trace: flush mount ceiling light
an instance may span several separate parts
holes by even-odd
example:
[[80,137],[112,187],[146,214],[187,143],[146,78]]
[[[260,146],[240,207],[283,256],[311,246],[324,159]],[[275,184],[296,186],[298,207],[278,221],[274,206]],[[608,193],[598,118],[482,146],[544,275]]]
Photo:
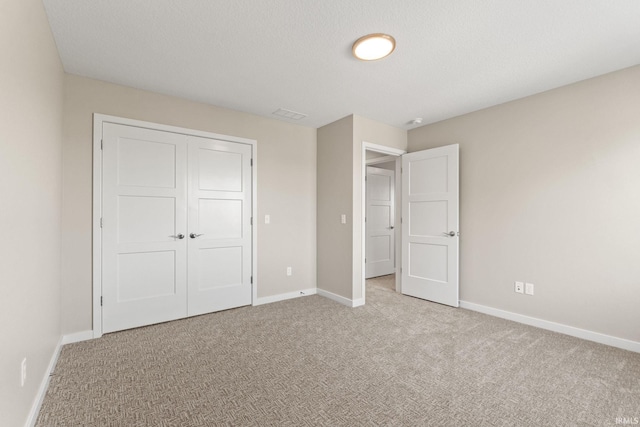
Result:
[[395,48],[395,39],[390,35],[379,33],[375,33],[364,36],[360,38],[353,44],[352,51],[353,55],[358,59],[365,61],[369,61],[381,59],[392,53]]

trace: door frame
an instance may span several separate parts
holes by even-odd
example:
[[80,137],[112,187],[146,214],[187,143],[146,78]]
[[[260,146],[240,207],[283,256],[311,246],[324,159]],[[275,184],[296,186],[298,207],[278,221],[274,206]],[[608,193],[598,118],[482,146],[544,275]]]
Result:
[[252,250],[252,305],[256,305],[257,299],[257,194],[257,141],[245,138],[225,135],[179,127],[101,114],[93,113],[93,170],[92,197],[93,201],[92,210],[92,324],[93,338],[98,338],[102,336],[102,307],[101,303],[102,285],[102,236],[101,229],[102,207],[102,131],[104,123],[109,123],[139,127],[162,131],[221,140],[231,142],[247,144],[251,146],[253,163],[252,172]]
[[[362,247],[360,265],[361,272],[362,304],[366,301],[365,255],[366,253],[366,226],[365,222],[366,208],[366,166],[390,161],[395,159],[396,163],[395,196],[396,225],[394,229],[395,233],[395,275],[396,291],[400,293],[401,287],[401,278],[399,265],[402,265],[401,240],[402,224],[397,221],[400,216],[398,209],[401,205],[398,197],[401,197],[401,180],[399,174],[402,155],[407,153],[407,151],[386,146],[362,141],[361,154],[362,161],[361,188],[361,248]],[[366,158],[366,151],[372,151],[387,155],[386,156],[368,160]]]

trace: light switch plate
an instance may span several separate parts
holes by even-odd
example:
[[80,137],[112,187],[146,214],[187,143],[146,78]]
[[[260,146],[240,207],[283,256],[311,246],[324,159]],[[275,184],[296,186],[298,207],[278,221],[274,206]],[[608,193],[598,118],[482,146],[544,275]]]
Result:
[[526,283],[525,286],[525,293],[528,295],[534,295],[534,284],[532,283]]

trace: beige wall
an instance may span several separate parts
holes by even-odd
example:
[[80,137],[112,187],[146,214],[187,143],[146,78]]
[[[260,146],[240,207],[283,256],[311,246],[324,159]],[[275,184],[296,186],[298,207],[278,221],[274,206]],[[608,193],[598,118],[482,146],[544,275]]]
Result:
[[[0,155],[0,222],[2,226],[2,238],[0,242],[0,338],[3,346],[0,352],[0,424],[8,426],[23,426],[60,337],[60,273],[61,141],[63,83],[63,71],[41,2],[37,0],[9,1],[0,4]],[[20,364],[27,357],[27,381],[23,388],[20,384]]]
[[[353,198],[351,182],[352,170],[353,117],[349,116],[318,129],[317,158],[317,238],[318,288],[341,296],[348,299],[352,298],[351,292],[352,266],[351,260],[353,223],[352,218],[352,202]],[[341,214],[347,215],[347,224],[341,224]]]
[[[461,195],[460,238],[460,294],[462,300],[635,341],[640,341],[640,261],[640,103],[640,66],[631,68],[410,131],[409,150],[414,151],[456,143],[460,144]],[[513,293],[513,282],[517,280],[535,283],[535,297]]]
[[[257,281],[259,298],[316,287],[316,246],[315,235],[316,193],[316,129],[310,128],[239,112],[71,75],[66,75],[63,156],[63,223],[62,266],[62,323],[64,334],[88,330],[92,327],[91,248],[92,156],[92,113],[100,113],[252,139],[257,140],[258,202],[258,267]],[[271,215],[271,224],[264,225],[264,214]],[[285,269],[290,265],[293,269],[293,275],[287,278]]]

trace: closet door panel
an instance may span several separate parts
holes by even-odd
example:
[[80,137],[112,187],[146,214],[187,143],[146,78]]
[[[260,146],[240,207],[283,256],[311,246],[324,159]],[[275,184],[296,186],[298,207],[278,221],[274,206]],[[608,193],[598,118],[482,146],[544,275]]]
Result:
[[187,239],[179,239],[177,235],[187,233],[187,145],[186,136],[143,128],[108,123],[103,126],[103,225],[102,232],[103,248],[102,289],[103,303],[102,312],[104,333],[176,319],[187,316],[187,259]]
[[252,149],[251,145],[205,138],[189,137],[189,216],[188,269],[188,315],[196,315],[251,304],[251,230],[252,170],[251,165]]

